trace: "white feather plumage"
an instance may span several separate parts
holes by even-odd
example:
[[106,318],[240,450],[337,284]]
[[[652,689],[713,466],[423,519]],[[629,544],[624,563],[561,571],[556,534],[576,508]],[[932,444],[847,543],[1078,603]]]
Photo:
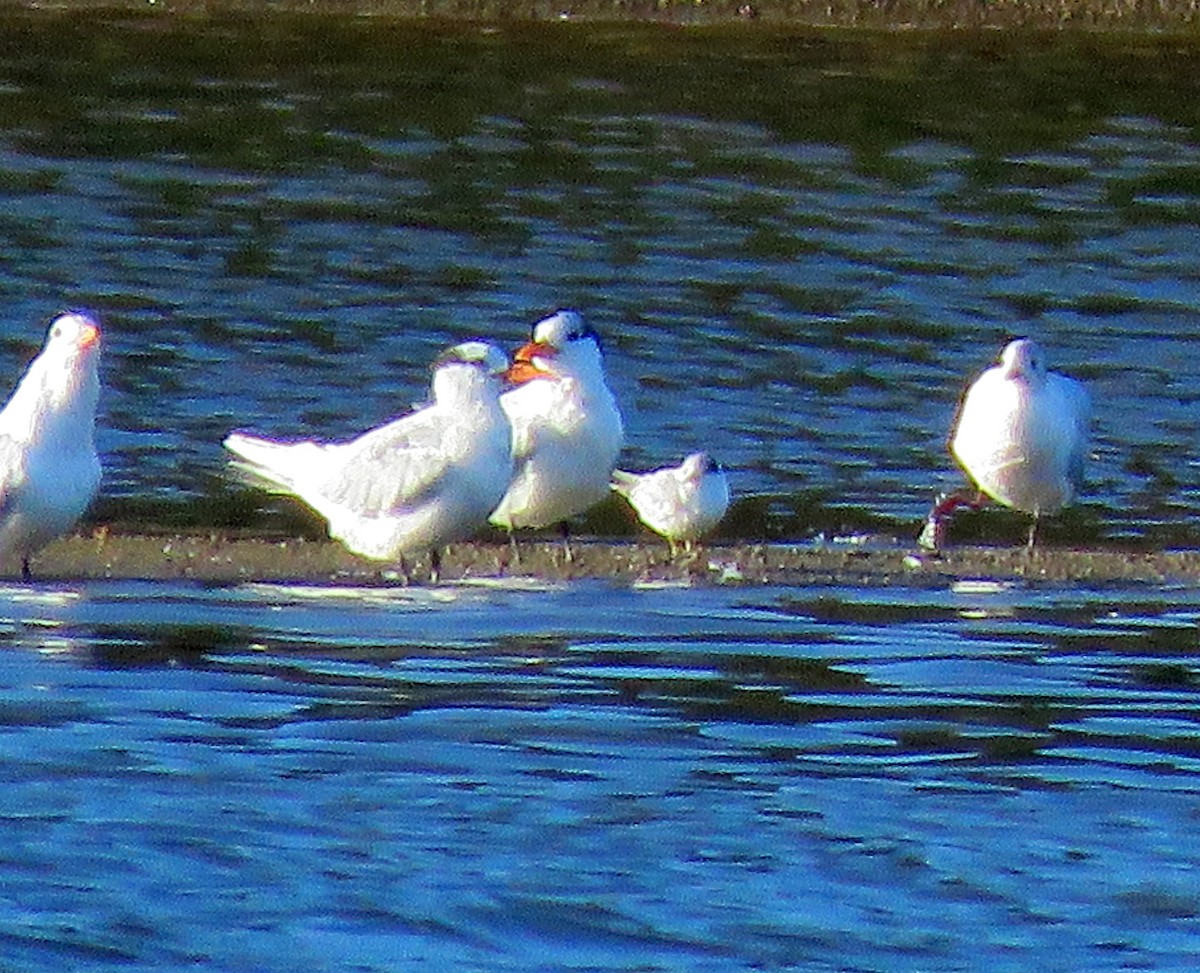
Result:
[[680,465],[642,474],[613,470],[611,490],[626,499],[644,524],[667,540],[673,554],[680,543],[688,550],[693,543],[717,526],[727,511],[730,499],[728,480],[724,472],[702,451],[687,456]]
[[516,352],[510,376],[521,384],[503,394],[501,403],[512,424],[514,465],[512,482],[490,517],[492,523],[504,529],[539,528],[559,523],[594,506],[608,494],[610,476],[623,442],[623,424],[617,404],[605,378],[598,338],[575,311],[562,311],[535,324],[531,341]]
[[102,471],[95,445],[95,417],[99,392],[100,326],[95,316],[82,310],[59,315],[51,324],[44,347],[31,364],[0,414],[0,558],[21,557],[23,576],[29,577],[28,558],[37,550],[72,527],[96,495]]
[[467,342],[446,351],[435,364],[431,404],[344,443],[323,443],[311,441],[284,443],[233,432],[224,445],[240,459],[234,464],[256,482],[300,498],[328,521],[330,534],[359,555],[376,560],[398,559],[411,552],[432,550],[469,536],[481,528],[509,482],[512,468],[510,424],[499,404],[500,376],[508,362],[500,351],[485,342]]

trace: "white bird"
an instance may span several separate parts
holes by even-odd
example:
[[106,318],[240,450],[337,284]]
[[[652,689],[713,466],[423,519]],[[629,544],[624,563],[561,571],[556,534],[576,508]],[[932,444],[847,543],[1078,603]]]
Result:
[[[1010,342],[1003,350],[999,364],[986,370],[966,391],[949,445],[953,455],[983,495],[1000,504],[1028,514],[1034,518],[1028,539],[1032,548],[1040,516],[1056,512],[1072,501],[1081,483],[1089,436],[1090,404],[1088,393],[1078,381],[1047,370],[1042,351],[1033,340],[1023,338]],[[960,493],[939,499],[920,538],[922,545],[935,548],[940,544],[944,518],[959,505],[979,506],[982,498],[970,499]]]
[[486,526],[488,515],[505,491],[512,472],[511,427],[500,405],[501,376],[509,364],[501,351],[484,341],[469,341],[446,350],[434,363],[431,404],[344,443],[277,442],[236,432],[226,438],[224,446],[239,457],[234,466],[257,483],[298,497],[328,521],[330,535],[355,553],[374,560],[400,560],[414,551],[430,550],[435,582],[440,568],[440,546],[466,538]]
[[85,311],[72,311],[52,320],[44,348],[31,364],[0,414],[0,557],[20,556],[23,579],[30,580],[29,557],[47,543],[71,528],[94,498],[101,478],[101,467],[95,444],[95,417],[99,391],[100,326],[95,316]]
[[509,531],[565,523],[567,519],[588,509],[608,496],[610,477],[623,442],[623,422],[615,399],[606,382],[598,336],[575,311],[563,310],[533,325],[531,341],[517,350],[507,378],[517,386],[502,394],[501,403],[512,424],[514,469],[512,481],[490,518],[493,524]]
[[629,502],[643,524],[667,539],[673,557],[680,542],[688,552],[693,542],[714,528],[726,514],[730,499],[727,476],[703,451],[686,456],[681,465],[642,474],[613,470],[611,489]]

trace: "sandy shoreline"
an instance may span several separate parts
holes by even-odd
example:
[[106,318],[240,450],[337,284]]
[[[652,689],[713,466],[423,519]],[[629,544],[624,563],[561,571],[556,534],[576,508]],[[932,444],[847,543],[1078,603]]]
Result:
[[738,23],[876,29],[1102,29],[1166,32],[1189,30],[1200,22],[1200,12],[1194,4],[1175,0],[1146,4],[1115,0],[849,0],[0,0],[0,9],[45,12],[121,12],[155,16],[260,15],[296,14],[510,23],[525,21],[571,22],[661,23],[676,26],[707,26]]
[[[1200,550],[1149,552],[1048,547],[1030,553],[1019,547],[958,546],[932,558],[901,546],[864,548],[852,544],[819,548],[806,544],[711,544],[690,557],[670,558],[665,546],[645,541],[576,540],[574,562],[564,564],[561,545],[554,541],[528,540],[521,542],[519,564],[506,541],[455,544],[444,556],[442,579],[530,577],[549,582],[594,579],[623,584],[666,583],[768,585],[837,585],[942,587],[960,580],[1019,580],[1063,584],[1099,585],[1118,583],[1189,585],[1200,581]],[[120,535],[100,533],[61,538],[33,559],[34,583],[98,579],[188,579],[213,583],[300,581],[307,583],[395,584],[404,582],[391,567],[359,559],[331,541],[239,537],[217,532],[161,535]],[[410,565],[411,584],[429,583],[429,560],[422,558]],[[17,578],[16,565],[4,565],[3,576]]]

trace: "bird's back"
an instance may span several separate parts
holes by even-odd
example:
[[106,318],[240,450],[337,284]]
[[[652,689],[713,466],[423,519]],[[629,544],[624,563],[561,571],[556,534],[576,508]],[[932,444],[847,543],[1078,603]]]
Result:
[[240,458],[239,467],[254,479],[300,498],[328,521],[330,535],[363,556],[386,560],[411,551],[435,547],[473,532],[480,527],[506,487],[511,469],[511,441],[508,422],[501,410],[493,380],[473,381],[473,367],[464,375],[455,395],[380,426],[344,443],[279,443],[235,433],[226,440],[226,446]]
[[1080,383],[1056,373],[1047,373],[1043,382],[1007,381],[995,367],[984,374],[970,389],[963,403],[950,449],[982,491],[1000,503],[1028,513],[1051,513],[1071,501],[1077,486],[1086,450],[1088,413],[1087,396]]

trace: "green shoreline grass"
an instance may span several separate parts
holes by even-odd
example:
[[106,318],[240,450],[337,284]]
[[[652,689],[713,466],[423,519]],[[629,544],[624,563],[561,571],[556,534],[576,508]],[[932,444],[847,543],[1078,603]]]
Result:
[[304,14],[405,19],[435,19],[507,24],[520,21],[658,23],[683,27],[737,23],[880,29],[1108,29],[1165,32],[1191,31],[1200,25],[1200,9],[1192,3],[1175,0],[1147,3],[1136,0],[0,0],[0,9],[79,13],[83,11],[196,16]]
[[[938,587],[965,581],[1014,581],[1091,585],[1123,583],[1194,585],[1200,578],[1200,550],[1146,552],[1097,548],[1041,547],[1031,552],[1022,547],[955,546],[933,557],[902,546],[870,548],[849,544],[822,547],[809,544],[714,543],[672,560],[665,544],[647,540],[625,542],[585,539],[573,541],[574,561],[565,563],[560,541],[522,540],[517,561],[507,541],[454,544],[443,557],[442,581],[529,578],[545,583],[590,579],[622,584],[846,585],[857,586]],[[324,584],[404,584],[394,566],[366,561],[347,552],[340,544],[325,540],[239,536],[226,532],[158,534],[118,534],[99,531],[91,535],[79,534],[56,541],[33,559],[34,583],[106,579],[190,580],[217,583],[285,581]],[[429,584],[429,559],[417,558],[410,566],[410,584]],[[19,578],[16,564],[3,566],[0,577]]]

